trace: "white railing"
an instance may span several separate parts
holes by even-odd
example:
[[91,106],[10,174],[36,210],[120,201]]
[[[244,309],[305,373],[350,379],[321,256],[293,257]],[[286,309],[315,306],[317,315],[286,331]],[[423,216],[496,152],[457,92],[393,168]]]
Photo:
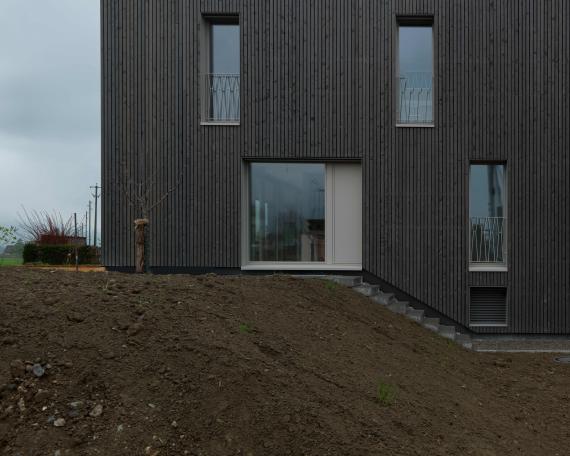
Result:
[[470,264],[506,264],[506,217],[470,217]]
[[205,74],[203,84],[204,84],[203,99],[205,104],[204,111],[204,120],[210,122],[237,122],[240,118],[240,74]]
[[399,99],[398,122],[404,124],[416,124],[433,123],[433,76],[431,72],[408,72],[400,75],[399,82]]

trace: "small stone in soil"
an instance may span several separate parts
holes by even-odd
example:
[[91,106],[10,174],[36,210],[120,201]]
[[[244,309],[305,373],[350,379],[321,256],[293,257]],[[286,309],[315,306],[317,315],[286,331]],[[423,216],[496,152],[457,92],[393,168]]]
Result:
[[38,402],[42,402],[46,401],[49,397],[49,392],[46,390],[41,389],[35,394],[34,399],[34,400]]
[[103,409],[102,405],[98,404],[93,408],[89,414],[92,417],[98,417],[102,414],[103,410]]
[[43,377],[45,373],[45,369],[39,364],[34,364],[32,368],[32,371],[35,376],[39,378]]
[[55,427],[62,427],[64,426],[66,422],[64,418],[57,418],[53,423]]
[[140,321],[132,324],[131,324],[127,330],[127,335],[129,336],[133,336],[137,334],[141,331],[143,325]]

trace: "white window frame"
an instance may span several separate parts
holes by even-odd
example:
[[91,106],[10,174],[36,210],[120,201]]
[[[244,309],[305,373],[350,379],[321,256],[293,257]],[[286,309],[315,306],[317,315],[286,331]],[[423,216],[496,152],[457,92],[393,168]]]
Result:
[[[435,70],[436,60],[436,42],[434,20],[434,16],[396,16],[396,33],[394,54],[396,57],[395,74],[394,79],[395,89],[394,93],[395,99],[395,109],[393,110],[395,118],[395,124],[396,128],[434,128],[436,119],[436,104],[435,100],[436,90]],[[400,118],[400,29],[401,27],[431,27],[432,35],[432,121],[423,123],[401,122]]]
[[[509,268],[508,266],[510,257],[509,252],[509,202],[509,172],[507,162],[503,161],[479,161],[475,160],[468,163],[467,194],[467,228],[468,250],[468,272],[508,272]],[[505,263],[471,263],[471,230],[470,197],[471,165],[503,165],[505,170],[504,175],[505,212],[504,239],[505,245],[504,249]]]
[[[241,97],[242,73],[241,68],[242,64],[241,53],[241,24],[239,14],[225,14],[221,15],[217,14],[203,14],[202,17],[200,37],[199,82],[200,91],[199,94],[199,105],[200,125],[213,127],[220,126],[240,126],[243,107]],[[239,26],[240,34],[240,101],[240,105],[239,120],[208,120],[207,109],[208,104],[205,99],[207,90],[206,89],[205,76],[210,73],[211,69],[212,39],[212,26],[218,24],[231,24]]]

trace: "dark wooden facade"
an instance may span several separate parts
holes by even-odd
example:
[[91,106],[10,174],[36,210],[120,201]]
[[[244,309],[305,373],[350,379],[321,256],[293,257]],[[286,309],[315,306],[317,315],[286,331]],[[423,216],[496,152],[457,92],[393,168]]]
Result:
[[[184,174],[179,188],[152,214],[152,266],[178,268],[240,268],[241,169],[244,159],[312,160],[362,160],[364,193],[363,268],[460,323],[468,325],[468,286],[499,285],[508,287],[509,326],[487,332],[570,334],[570,1],[555,0],[267,0],[102,0],[102,65],[103,255],[106,266],[125,267],[134,265],[133,219],[136,215],[116,186],[124,163],[133,175],[145,172],[158,195]],[[200,126],[199,54],[202,14],[238,13],[241,27],[241,126]],[[468,166],[472,160],[506,161],[508,177],[509,272],[468,272]],[[395,51],[398,16],[433,16],[435,59],[435,128],[397,128],[395,112]]]

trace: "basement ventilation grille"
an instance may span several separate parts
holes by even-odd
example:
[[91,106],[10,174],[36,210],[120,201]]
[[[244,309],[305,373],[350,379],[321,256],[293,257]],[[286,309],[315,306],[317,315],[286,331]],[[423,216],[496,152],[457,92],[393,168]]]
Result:
[[470,325],[475,326],[505,326],[507,322],[506,288],[494,287],[473,287],[470,291]]

